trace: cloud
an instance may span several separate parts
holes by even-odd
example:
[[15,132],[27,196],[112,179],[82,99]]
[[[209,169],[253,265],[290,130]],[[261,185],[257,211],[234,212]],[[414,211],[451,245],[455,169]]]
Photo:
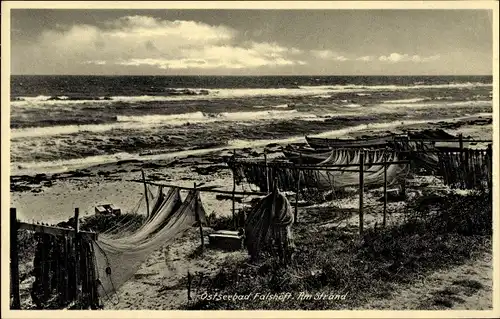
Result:
[[374,57],[372,56],[361,56],[363,57],[359,57],[355,60],[360,61],[365,61],[363,62],[373,61],[374,59]]
[[43,32],[37,42],[32,45],[33,58],[51,60],[56,64],[117,65],[132,67],[147,66],[162,69],[179,69],[192,68],[199,69],[222,68],[234,69],[245,68],[275,67],[307,64],[296,57],[304,52],[297,48],[282,46],[276,43],[244,41],[239,40],[239,33],[234,29],[221,25],[216,26],[194,21],[170,21],[144,16],[126,16],[107,22],[101,27],[89,25],[75,25],[68,28],[59,28]]
[[386,56],[381,56],[379,57],[379,61],[392,63],[403,62],[408,62],[423,63],[428,62],[435,61],[440,59],[440,55],[436,55],[424,57],[417,55],[402,54],[396,53],[391,53],[390,55]]
[[285,57],[284,53],[288,52],[288,49],[275,44],[263,43],[248,43],[243,46],[225,46],[217,45],[185,49],[181,50],[180,55],[182,58],[171,59],[173,58],[133,58],[116,62],[116,64],[128,66],[137,66],[144,65],[155,66],[161,69],[185,69],[192,68],[203,69],[222,68],[233,69],[254,68],[266,66],[271,67],[297,65],[305,65],[304,61],[290,59]]
[[100,60],[99,60],[96,60],[92,61],[86,61],[82,63],[85,64],[91,64],[100,65],[104,65],[108,62]]
[[330,50],[311,50],[310,52],[314,57],[326,60],[341,61],[345,61],[349,60],[349,59],[345,57]]

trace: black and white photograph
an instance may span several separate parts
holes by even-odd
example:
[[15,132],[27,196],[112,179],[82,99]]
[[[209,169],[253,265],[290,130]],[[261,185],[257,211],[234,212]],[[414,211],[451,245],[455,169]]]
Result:
[[493,203],[498,171],[495,167],[498,101],[498,29],[498,3],[491,1],[433,3],[424,1],[391,7],[360,2],[272,2],[247,4],[239,2],[185,4],[173,1],[140,8],[140,3],[115,1],[113,5],[75,3],[75,7],[36,7],[8,1],[2,3],[2,67],[2,109],[2,279],[2,311],[23,310],[27,317],[39,310],[89,310],[88,316],[103,316],[102,310],[205,310],[332,310],[437,311],[433,315],[453,311],[484,311],[481,317],[498,317],[494,288],[494,236],[498,213]]

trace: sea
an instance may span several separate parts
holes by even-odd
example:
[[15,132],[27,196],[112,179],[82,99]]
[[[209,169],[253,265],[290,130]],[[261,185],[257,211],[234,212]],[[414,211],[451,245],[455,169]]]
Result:
[[62,171],[121,160],[158,158],[194,152],[201,152],[224,148],[249,147],[273,141],[300,140],[306,135],[324,135],[335,131],[339,137],[352,130],[398,123],[415,123],[471,115],[492,116],[492,76],[24,76],[11,76],[10,117],[10,147],[11,174],[16,175]]

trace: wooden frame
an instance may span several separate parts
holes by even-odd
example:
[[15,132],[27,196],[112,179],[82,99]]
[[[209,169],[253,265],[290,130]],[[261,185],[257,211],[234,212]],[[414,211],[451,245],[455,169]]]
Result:
[[[78,238],[87,238],[91,240],[97,240],[98,234],[93,232],[81,231],[79,229],[79,208],[75,208],[75,228],[66,228],[42,224],[35,224],[18,221],[16,208],[10,208],[10,259],[11,291],[11,295],[13,295],[13,300],[11,305],[11,309],[20,309],[19,271],[19,262],[17,236],[18,230],[25,230],[57,236],[64,236],[74,238],[77,240],[75,242],[78,246]],[[78,254],[79,249],[76,249],[77,268],[75,274],[78,283],[80,276],[78,266],[79,255]],[[77,289],[81,288],[80,284]],[[77,299],[79,296],[77,292]]]

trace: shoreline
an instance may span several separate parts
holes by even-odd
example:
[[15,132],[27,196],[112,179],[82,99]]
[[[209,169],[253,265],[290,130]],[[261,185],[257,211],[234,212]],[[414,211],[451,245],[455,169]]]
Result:
[[[194,181],[199,186],[211,186],[220,190],[232,191],[232,174],[224,162],[224,157],[230,157],[234,148],[240,156],[253,157],[262,157],[265,147],[269,156],[280,153],[279,142],[301,142],[305,137],[297,137],[278,141],[274,140],[254,141],[252,145],[242,143],[228,147],[207,150],[185,151],[183,156],[155,155],[153,159],[143,158],[106,163],[58,173],[51,173],[12,175],[10,179],[10,205],[17,208],[20,218],[31,220],[36,217],[45,222],[58,222],[73,216],[74,208],[79,207],[82,216],[94,215],[94,206],[112,202],[126,212],[132,212],[140,201],[144,192],[144,185],[130,180],[142,180],[141,169],[145,171],[147,181],[162,182],[192,188]],[[443,128],[453,134],[464,133],[478,139],[491,139],[491,124],[474,125],[474,115],[455,119],[427,121],[404,125],[399,122],[393,122],[391,132],[395,133],[405,129],[433,129]],[[225,216],[231,213],[231,204],[229,200],[218,200],[215,195],[204,192],[201,196],[208,214],[214,212],[219,216]],[[384,134],[388,132],[387,124],[378,126],[374,125],[370,126],[364,125],[355,130],[351,129],[342,135],[336,130],[338,136],[359,136],[367,134]],[[236,191],[253,191],[246,185],[237,185]]]
[[[161,149],[149,151],[154,154],[143,154],[146,152],[132,153],[122,152],[118,153],[55,161],[20,163],[11,163],[11,176],[33,176],[39,174],[45,174],[68,173],[84,169],[89,169],[95,166],[111,164],[111,165],[126,161],[135,161],[150,162],[194,156],[205,156],[213,153],[236,149],[247,148],[264,148],[269,144],[305,143],[304,135],[292,135],[292,136],[273,139],[257,139],[249,140],[237,139],[229,140],[226,144],[219,146],[207,148],[201,148],[204,146],[193,146],[186,150],[169,151],[169,153],[163,152]],[[428,120],[428,119],[398,121],[398,120],[373,123],[361,124],[305,135],[313,137],[321,137],[340,138],[348,136],[353,137],[368,133],[375,133],[379,131],[385,130],[389,132],[401,131],[401,127],[407,127],[418,126],[424,124],[434,124],[438,125],[442,122],[458,122],[455,126],[462,126],[467,124],[462,122],[468,122],[473,125],[475,121],[480,121],[485,118],[492,118],[492,113],[477,113],[463,116]]]

